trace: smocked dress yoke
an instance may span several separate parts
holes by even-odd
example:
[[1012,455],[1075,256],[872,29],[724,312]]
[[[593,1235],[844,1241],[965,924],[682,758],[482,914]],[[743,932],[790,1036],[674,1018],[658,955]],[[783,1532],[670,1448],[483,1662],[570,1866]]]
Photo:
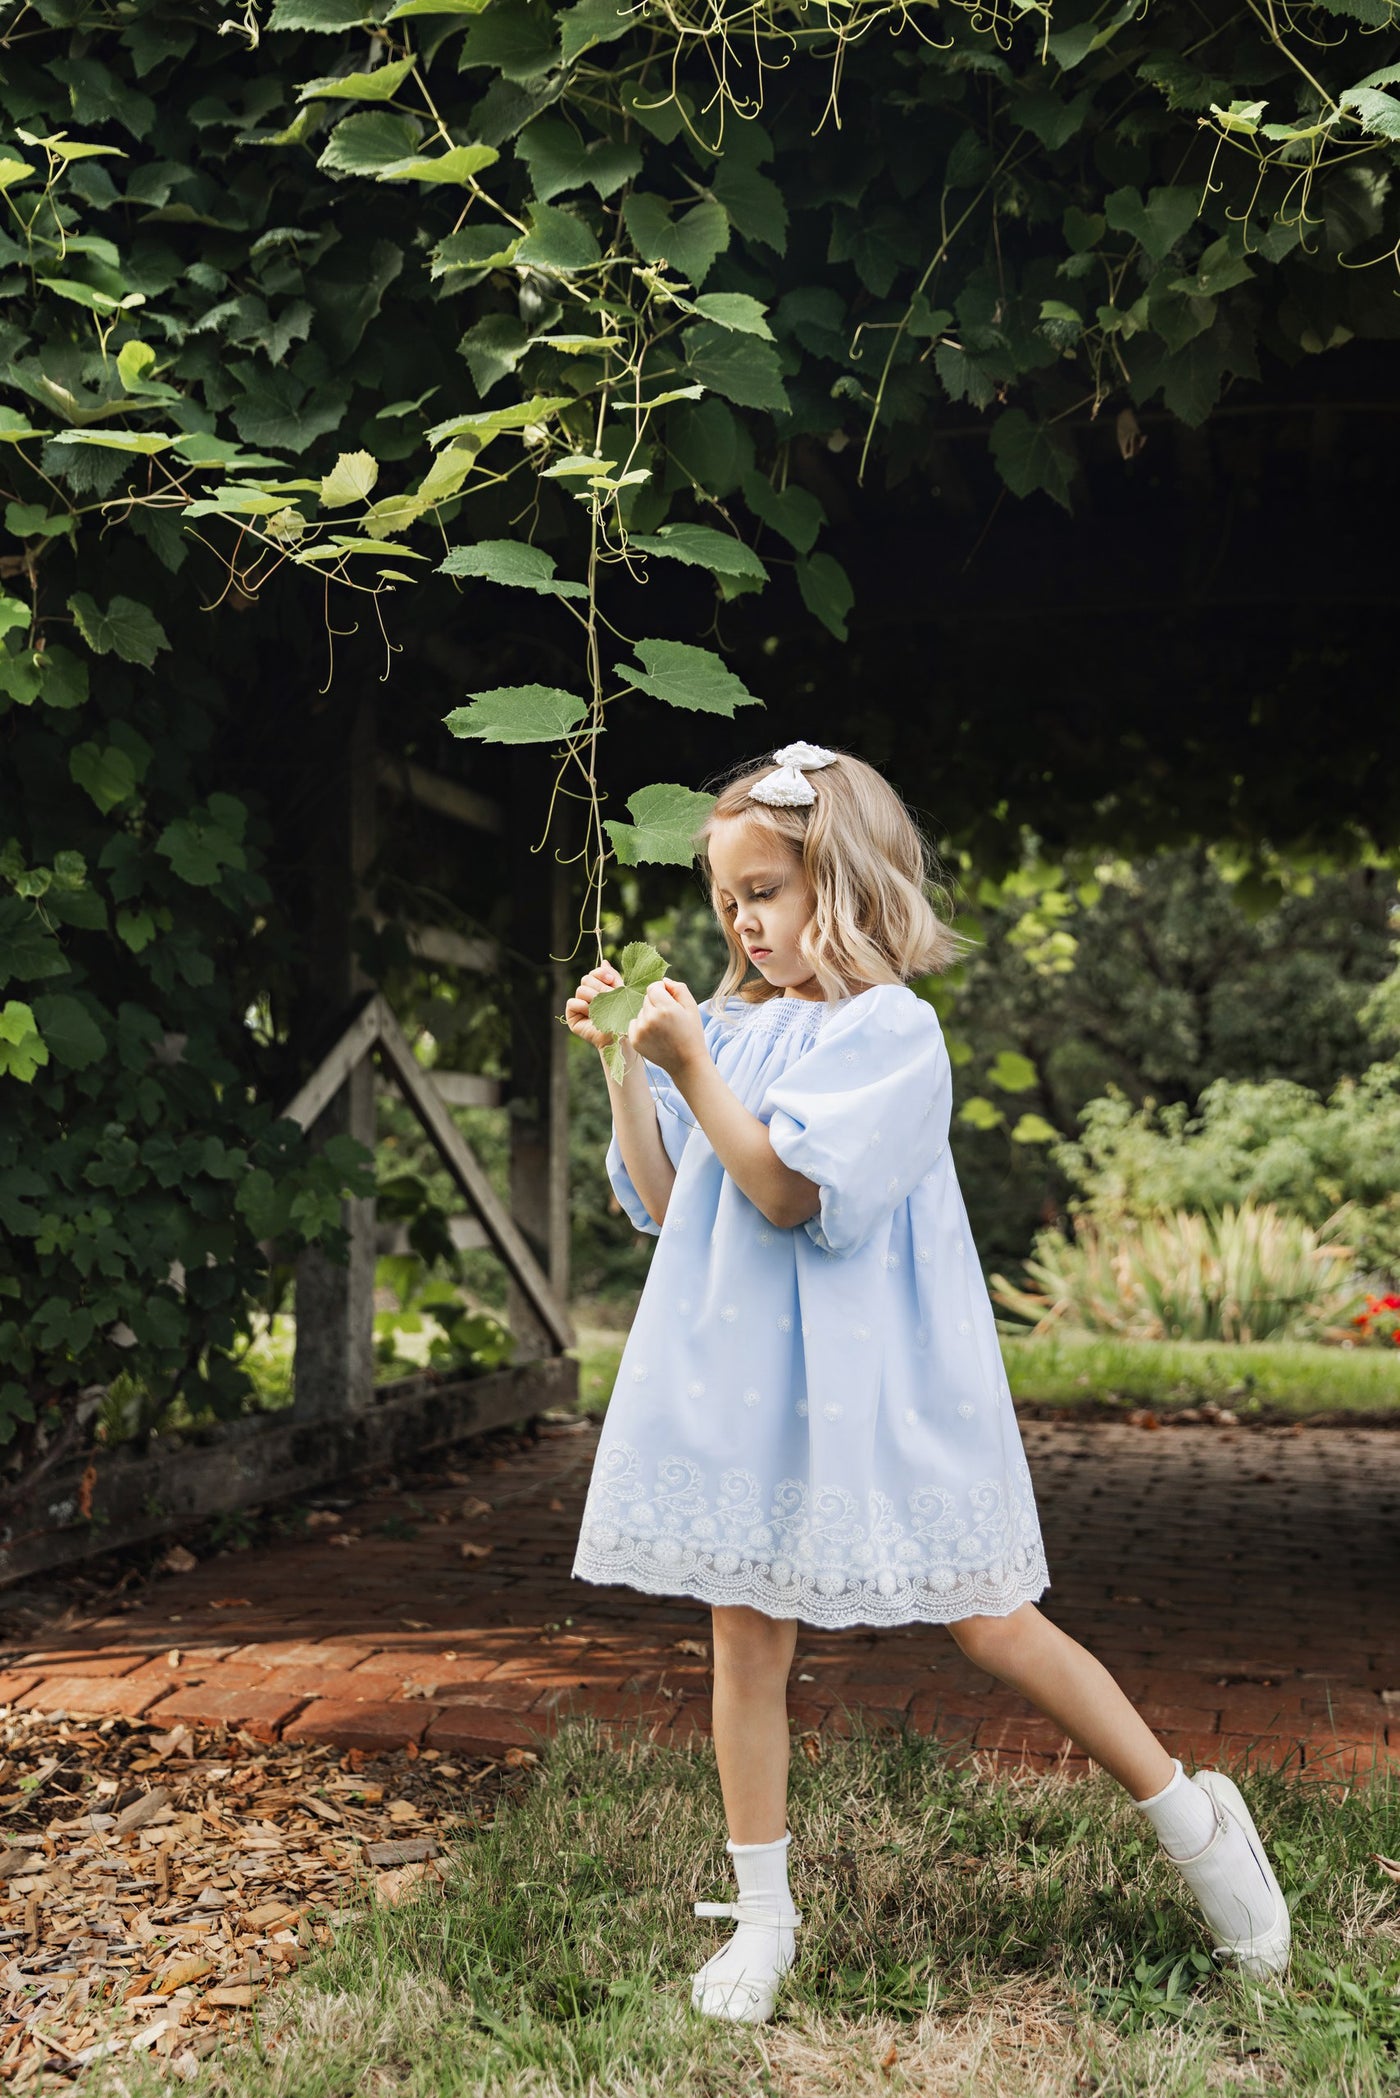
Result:
[[[1005,1615],[1049,1585],[1034,1497],[987,1296],[947,1143],[952,1093],[948,1058],[934,1010],[903,986],[878,986],[834,1004],[787,997],[702,1010],[706,1043],[721,1077],[768,1129],[777,1156],[820,1188],[820,1213],[794,1229],[772,1226],[726,1173],[670,1077],[643,1064],[676,1180],[605,1420],[583,1518],[574,1575],[828,1626],[954,1621],[975,1613]],[[614,1136],[607,1166],[619,1199],[639,1230],[658,1233],[628,1175]]]

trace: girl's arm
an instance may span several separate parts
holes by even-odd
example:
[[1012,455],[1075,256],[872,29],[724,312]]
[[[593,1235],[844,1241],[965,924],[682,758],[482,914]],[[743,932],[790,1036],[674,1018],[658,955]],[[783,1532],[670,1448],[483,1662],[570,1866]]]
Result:
[[630,1039],[637,1049],[669,1072],[729,1176],[769,1222],[780,1228],[797,1227],[819,1212],[821,1196],[817,1184],[790,1169],[777,1156],[764,1123],[742,1106],[715,1068],[706,1045],[698,1007],[686,987],[667,978],[649,987],[645,1007],[631,1026]]
[[[659,1227],[664,1219],[676,1173],[661,1138],[655,1105],[636,1049],[624,1040],[623,1053],[628,1072],[625,1084],[615,1084],[604,1062],[615,1132],[626,1170],[646,1210]],[[597,970],[584,976],[565,1010],[566,1023],[577,1037],[605,1052],[616,1039],[593,1026],[588,1013],[594,996],[618,986],[623,979],[611,965],[602,962]]]
[[623,1043],[628,1075],[621,1086],[606,1072],[614,1127],[625,1168],[647,1211],[659,1227],[663,1223],[676,1175],[660,1133],[655,1102],[647,1083],[640,1055],[629,1043]]

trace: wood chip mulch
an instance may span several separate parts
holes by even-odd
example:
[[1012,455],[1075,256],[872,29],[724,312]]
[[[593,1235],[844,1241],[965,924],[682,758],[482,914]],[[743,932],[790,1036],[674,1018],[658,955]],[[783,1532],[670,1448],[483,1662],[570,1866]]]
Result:
[[157,1728],[120,1719],[86,1724],[0,1709],[0,2084],[16,2092],[60,2089],[96,2060],[152,2050],[180,2075],[245,2025],[259,1997],[374,1901],[397,1901],[426,1877],[443,1878],[446,1846],[491,1822],[501,1797],[527,1783],[532,1754],[512,1748],[498,1761],[452,1761],[427,1749],[376,1756],[305,1745],[268,1746],[241,1732]]

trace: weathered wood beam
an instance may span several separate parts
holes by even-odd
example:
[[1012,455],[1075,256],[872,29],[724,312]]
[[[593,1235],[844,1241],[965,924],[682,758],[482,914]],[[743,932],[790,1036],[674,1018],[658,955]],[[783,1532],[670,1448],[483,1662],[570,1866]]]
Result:
[[415,1379],[402,1394],[382,1396],[365,1412],[307,1421],[288,1411],[231,1422],[206,1439],[173,1449],[158,1443],[141,1453],[121,1449],[84,1455],[47,1481],[28,1511],[30,1526],[0,1541],[0,1587],[233,1510],[295,1497],[366,1470],[413,1462],[424,1452],[573,1403],[577,1394],[577,1364],[557,1355],[450,1385]]
[[313,1074],[282,1111],[282,1118],[290,1119],[307,1129],[315,1122],[348,1077],[372,1050],[380,1032],[380,1001],[377,994],[367,994],[362,1004]]
[[502,1103],[502,1084],[499,1080],[472,1073],[447,1070],[435,1067],[428,1074],[435,1089],[448,1105],[456,1107],[499,1107]]
[[432,1086],[430,1075],[417,1064],[409,1042],[382,997],[378,1002],[380,1015],[379,1055],[484,1227],[493,1245],[558,1348],[572,1346],[573,1334],[569,1314],[471,1149],[458,1130],[447,1107]]
[[381,753],[378,764],[378,783],[387,790],[468,826],[494,834],[501,834],[505,827],[504,813],[500,806],[489,798],[408,761]]
[[412,953],[420,959],[475,973],[494,974],[500,967],[500,948],[494,940],[465,936],[447,928],[390,920],[383,914],[376,914],[374,921],[377,931],[394,922]]

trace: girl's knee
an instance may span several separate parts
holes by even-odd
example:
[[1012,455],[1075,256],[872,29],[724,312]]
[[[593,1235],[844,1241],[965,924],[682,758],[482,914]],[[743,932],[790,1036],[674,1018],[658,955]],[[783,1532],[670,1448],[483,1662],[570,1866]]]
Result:
[[712,1610],[713,1649],[716,1666],[731,1663],[747,1666],[784,1665],[790,1660],[796,1637],[796,1625],[793,1621],[772,1619],[746,1605],[715,1606]]
[[1007,1616],[974,1615],[949,1625],[948,1629],[963,1653],[977,1665],[994,1674],[999,1673],[999,1664],[1018,1647],[1029,1625],[1029,1617],[1035,1606],[1025,1603]]

